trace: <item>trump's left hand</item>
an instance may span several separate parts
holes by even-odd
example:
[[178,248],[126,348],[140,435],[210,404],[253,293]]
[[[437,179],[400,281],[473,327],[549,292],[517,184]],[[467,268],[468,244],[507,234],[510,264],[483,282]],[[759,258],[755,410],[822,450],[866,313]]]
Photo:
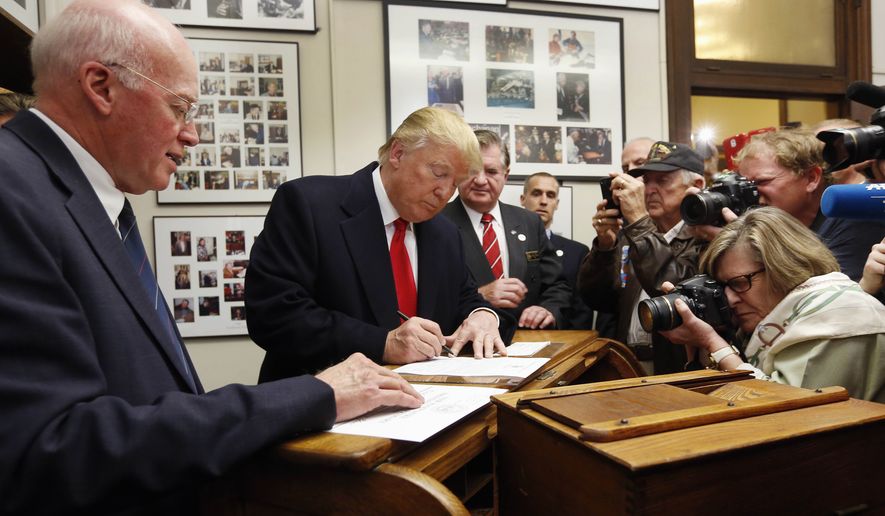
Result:
[[506,356],[506,348],[498,330],[498,320],[493,313],[487,310],[477,310],[466,319],[452,335],[445,337],[445,341],[455,355],[469,342],[473,342],[474,358],[491,358],[496,351],[502,356]]

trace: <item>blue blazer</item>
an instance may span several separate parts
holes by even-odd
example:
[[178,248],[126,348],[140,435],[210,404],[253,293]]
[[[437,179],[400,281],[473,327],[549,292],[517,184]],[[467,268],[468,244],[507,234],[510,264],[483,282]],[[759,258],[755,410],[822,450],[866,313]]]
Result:
[[[319,370],[343,360],[356,351],[381,364],[387,333],[400,325],[392,270],[383,220],[372,182],[372,173],[378,164],[372,163],[352,175],[307,177],[284,183],[275,195],[262,232],[252,248],[246,279],[246,310],[250,337],[267,351],[260,375],[261,382]],[[438,322],[444,334],[453,333],[472,309],[488,305],[480,296],[465,267],[463,251],[457,229],[440,215],[415,226],[418,257],[418,316]]]
[[335,419],[334,394],[326,384],[310,377],[263,387],[228,386],[204,396],[197,376],[191,389],[176,353],[126,254],[118,234],[82,171],[56,134],[33,113],[23,112],[0,129],[0,221],[0,286],[0,436],[0,513],[99,513],[117,511],[150,514],[178,514],[194,508],[199,481],[222,472],[262,448],[308,430],[328,427]]

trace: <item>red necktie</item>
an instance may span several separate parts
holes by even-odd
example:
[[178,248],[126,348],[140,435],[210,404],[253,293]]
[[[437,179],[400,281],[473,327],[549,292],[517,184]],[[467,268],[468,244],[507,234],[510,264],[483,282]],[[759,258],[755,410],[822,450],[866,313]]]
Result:
[[390,253],[399,310],[411,318],[417,315],[417,295],[413,272],[408,253],[404,241],[408,223],[401,218],[394,221],[395,231],[390,247]]
[[482,241],[483,249],[492,271],[493,275],[496,280],[502,278],[504,274],[500,250],[496,233],[492,225],[493,217],[489,212],[482,215],[481,222],[483,225],[483,236]]

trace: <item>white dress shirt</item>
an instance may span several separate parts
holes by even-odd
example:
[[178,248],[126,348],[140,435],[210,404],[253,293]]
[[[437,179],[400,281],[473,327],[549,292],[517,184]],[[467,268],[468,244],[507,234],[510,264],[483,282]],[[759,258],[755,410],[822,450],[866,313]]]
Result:
[[[372,174],[373,183],[376,197],[378,201],[386,233],[388,249],[389,250],[395,231],[394,223],[400,216],[398,212],[391,203],[381,180],[379,167],[374,170]],[[409,222],[406,231],[404,242],[412,268],[416,289],[418,288],[418,267],[417,244],[413,223]]]

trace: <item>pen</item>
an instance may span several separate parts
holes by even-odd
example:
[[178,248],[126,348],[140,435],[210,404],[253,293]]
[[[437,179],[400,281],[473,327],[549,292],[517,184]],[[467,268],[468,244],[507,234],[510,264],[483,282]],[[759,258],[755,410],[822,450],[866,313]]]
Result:
[[[444,345],[442,345],[442,349],[444,353],[448,354],[451,358],[456,356],[453,352],[448,346]],[[405,314],[401,311],[400,310],[396,310],[397,315],[404,321],[407,321],[411,318]]]

